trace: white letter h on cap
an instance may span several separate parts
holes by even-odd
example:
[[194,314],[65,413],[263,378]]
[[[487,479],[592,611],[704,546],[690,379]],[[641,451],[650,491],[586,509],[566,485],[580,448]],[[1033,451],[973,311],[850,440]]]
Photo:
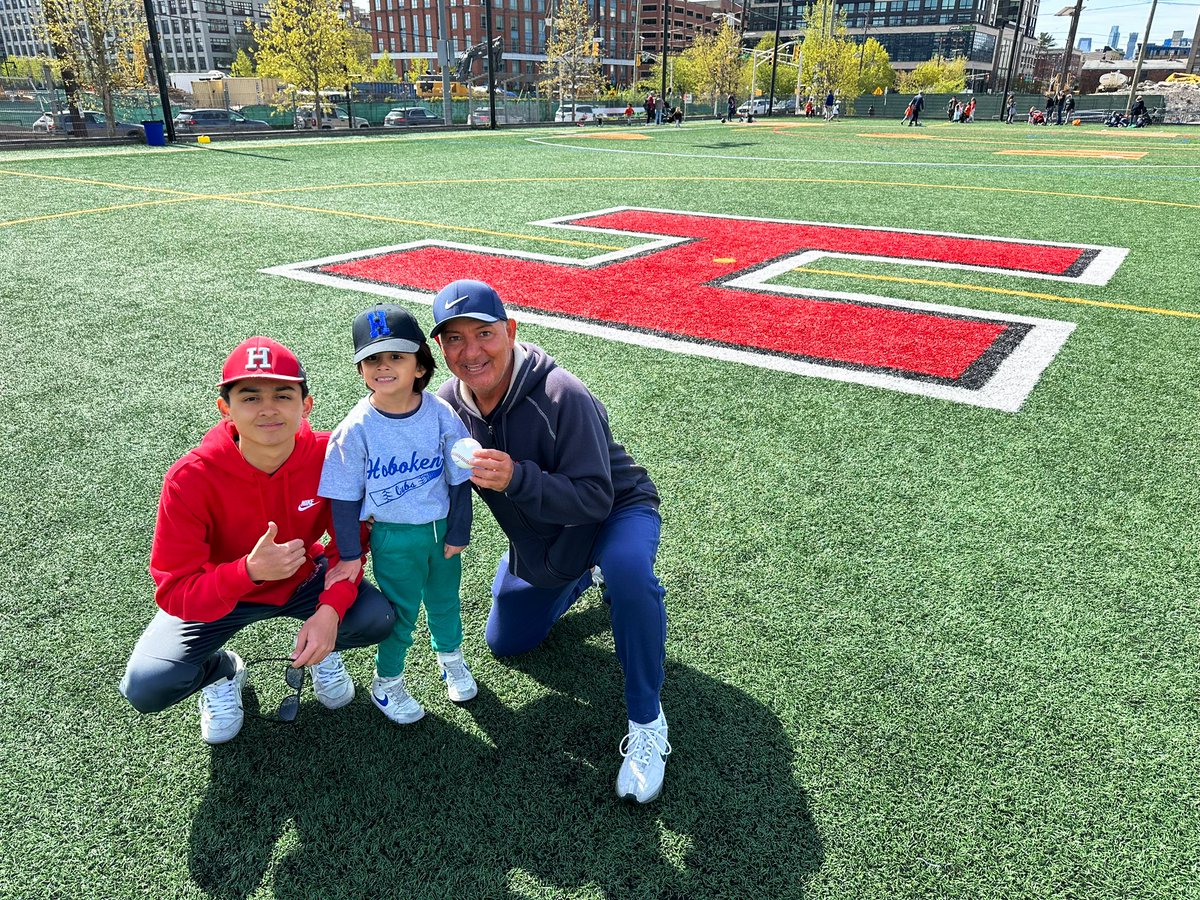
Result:
[[245,367],[247,371],[262,369],[271,370],[270,352],[270,348],[260,347],[260,348],[247,348],[247,362]]

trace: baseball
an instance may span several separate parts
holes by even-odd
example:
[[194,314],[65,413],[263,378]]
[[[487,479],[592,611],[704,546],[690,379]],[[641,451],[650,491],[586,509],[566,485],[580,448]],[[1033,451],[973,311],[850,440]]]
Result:
[[451,457],[455,464],[463,468],[469,469],[473,467],[472,459],[475,451],[482,449],[481,444],[476,440],[470,437],[466,437],[458,440],[451,448]]

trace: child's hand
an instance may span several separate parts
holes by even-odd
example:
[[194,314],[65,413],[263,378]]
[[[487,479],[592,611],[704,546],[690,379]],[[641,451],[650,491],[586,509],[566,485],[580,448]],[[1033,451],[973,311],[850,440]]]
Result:
[[350,560],[341,560],[326,573],[324,585],[324,589],[328,590],[332,585],[342,581],[355,581],[361,572],[363,564],[361,558]]
[[449,559],[456,555],[460,554],[465,548],[465,546],[457,546],[446,544],[444,547],[444,555],[446,559]]

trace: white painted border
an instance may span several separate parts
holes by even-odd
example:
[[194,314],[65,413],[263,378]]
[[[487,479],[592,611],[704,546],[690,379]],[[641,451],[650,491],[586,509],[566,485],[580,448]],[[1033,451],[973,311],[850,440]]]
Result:
[[[783,259],[723,283],[729,287],[786,295],[824,298],[971,317],[986,321],[1021,323],[1033,326],[1021,344],[1002,362],[986,385],[976,390],[924,382],[891,375],[798,360],[753,351],[704,344],[547,314],[522,311],[518,319],[533,324],[640,346],[849,383],[854,383],[1009,412],[1017,412],[1074,329],[1074,323],[856,293],[808,289],[768,282],[805,261],[824,256],[836,256],[896,261],[886,257],[863,257],[814,251]],[[615,208],[532,222],[542,226],[647,238],[636,246],[581,259],[442,240],[421,240],[262,269],[263,273],[310,283],[432,305],[433,293],[380,285],[310,270],[323,266],[424,247],[438,247],[585,268],[591,268],[692,240],[687,238],[621,231],[571,224],[576,220],[629,210],[862,230],[893,231],[897,229],[873,226],[855,226],[629,207]],[[1056,280],[1105,284],[1128,253],[1126,249],[1003,238],[991,238],[1013,243],[1077,247],[1101,251],[1080,276],[1037,276]],[[939,263],[921,263],[942,268],[959,268],[1024,275],[1007,270]],[[913,230],[914,234],[986,239],[980,236]]]

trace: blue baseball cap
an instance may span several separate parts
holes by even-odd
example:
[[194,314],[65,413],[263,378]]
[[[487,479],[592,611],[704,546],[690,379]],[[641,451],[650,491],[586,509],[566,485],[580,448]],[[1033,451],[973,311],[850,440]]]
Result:
[[435,297],[433,303],[434,326],[430,333],[431,337],[437,337],[445,324],[453,319],[465,317],[489,323],[508,319],[506,311],[498,294],[491,286],[479,281],[471,280],[458,280],[444,287]]

